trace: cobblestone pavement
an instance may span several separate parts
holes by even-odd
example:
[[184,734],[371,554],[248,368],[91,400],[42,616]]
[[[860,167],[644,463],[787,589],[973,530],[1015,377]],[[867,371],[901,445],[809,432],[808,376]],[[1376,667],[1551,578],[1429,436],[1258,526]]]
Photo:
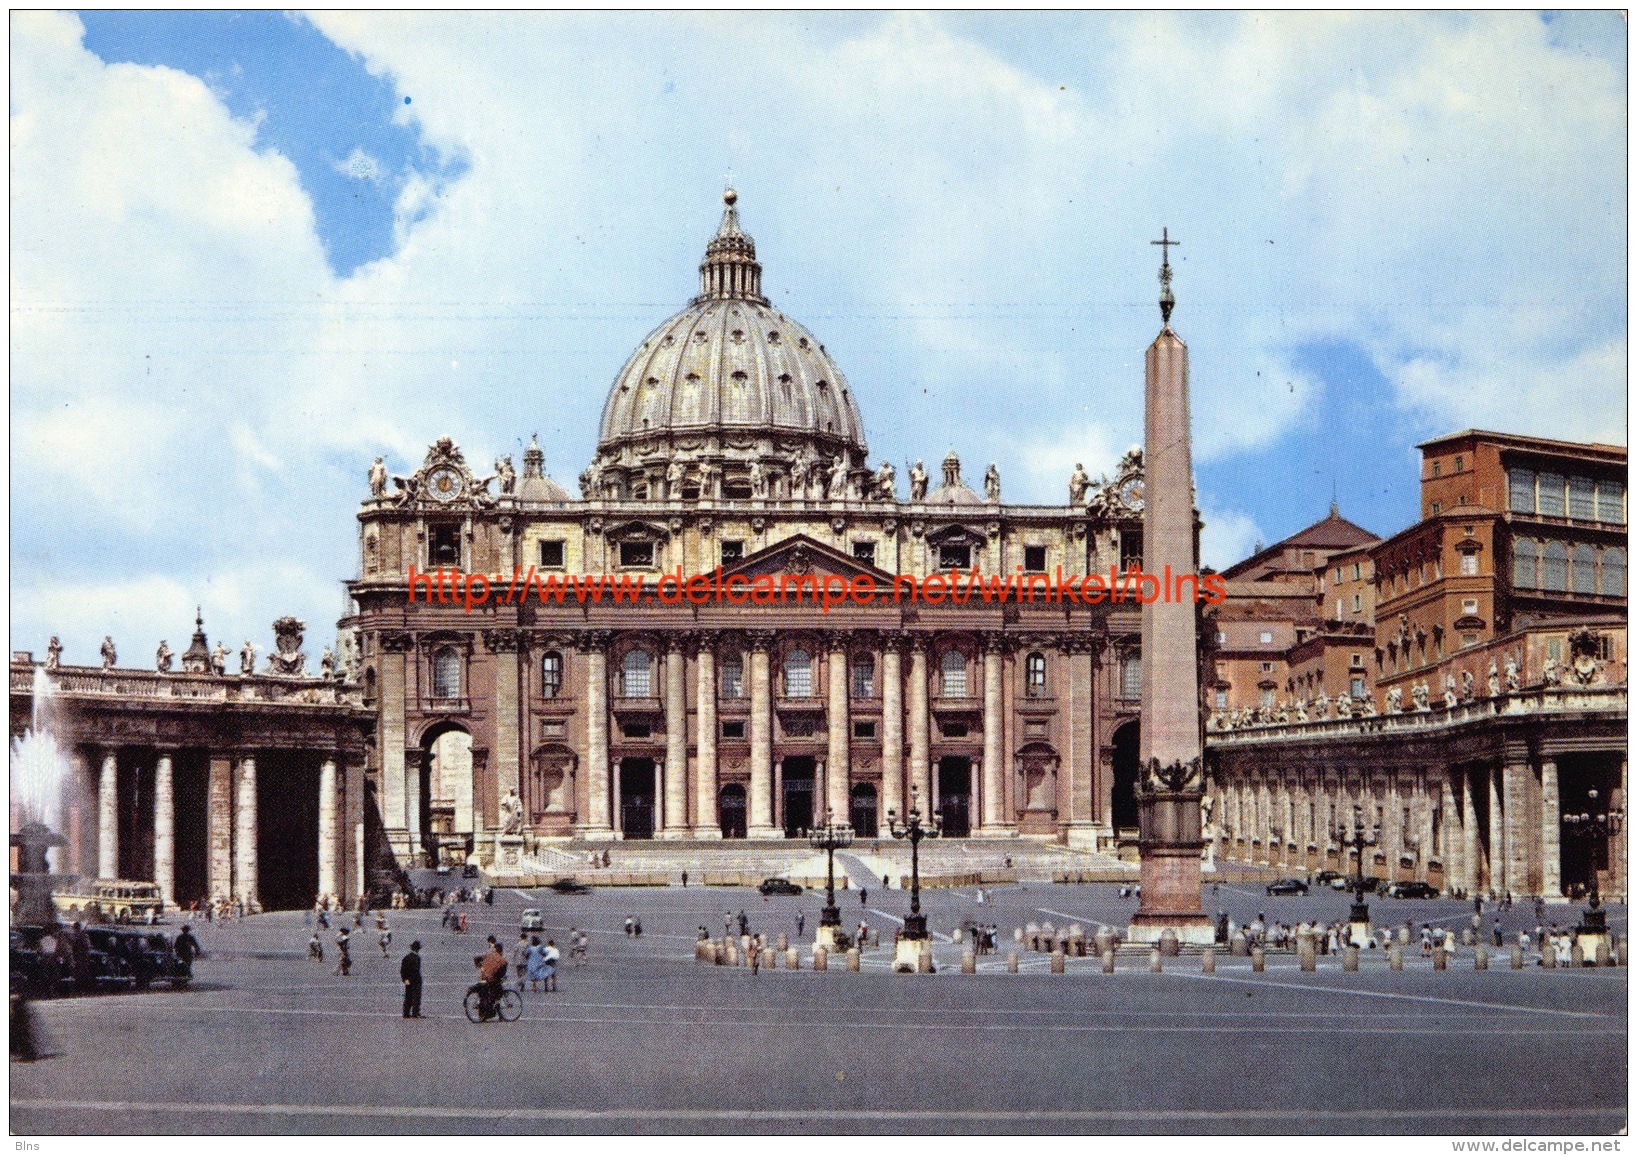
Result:
[[[936,976],[888,974],[891,934],[909,908],[902,890],[838,894],[844,925],[866,919],[890,946],[865,952],[862,974],[803,970],[750,971],[695,963],[691,943],[700,924],[720,935],[723,916],[744,910],[755,931],[792,934],[800,910],[811,938],[823,894],[765,899],[749,889],[599,890],[585,897],[502,890],[494,906],[468,905],[469,935],[442,930],[437,911],[395,912],[392,957],[383,959],[366,919],[350,978],[333,975],[333,934],[325,934],[326,964],[307,961],[304,915],[284,912],[199,930],[207,950],[194,989],[36,1003],[58,1058],[11,1066],[11,1129],[15,1135],[110,1132],[265,1133],[875,1132],[1560,1134],[1613,1132],[1627,1125],[1626,970],[1509,970],[1503,952],[1480,974],[1465,951],[1441,974],[1411,950],[1402,974],[1368,952],[1360,974],[1343,974],[1333,958],[1304,974],[1290,955],[1271,955],[1266,973],[1252,974],[1247,960],[1222,958],[1213,977],[1187,957],[1152,975],[1141,956],[1123,956],[1115,976],[1102,975],[1095,959],[1069,959],[1067,975],[1049,975],[1046,956],[1024,954],[1019,975],[1005,973],[1012,928],[1030,921],[1125,926],[1135,906],[1112,886],[997,888],[981,906],[972,890],[926,893],[930,925],[945,937],[966,918],[1000,927],[1002,947],[971,976],[959,974],[959,944],[938,942]],[[523,1018],[513,1024],[468,1024],[459,1007],[486,933],[512,944],[523,907],[540,906],[560,947],[571,924],[592,933],[589,964],[563,967],[557,994],[525,994]],[[1237,919],[1340,918],[1349,899],[1337,893],[1271,900],[1252,884],[1221,885],[1205,902]],[[1462,926],[1473,911],[1469,902],[1375,900],[1377,922]],[[397,961],[415,937],[426,944],[425,1019],[401,1019]],[[1532,905],[1499,914],[1508,939],[1534,922]],[[1552,905],[1547,922],[1574,923],[1579,908]],[[622,933],[627,915],[642,919],[641,939]]]

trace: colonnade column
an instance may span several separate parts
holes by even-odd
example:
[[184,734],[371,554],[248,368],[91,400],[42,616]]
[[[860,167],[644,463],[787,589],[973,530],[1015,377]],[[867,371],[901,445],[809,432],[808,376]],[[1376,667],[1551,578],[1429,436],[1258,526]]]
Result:
[[247,754],[240,757],[234,845],[235,855],[234,871],[235,881],[235,897],[243,901],[248,908],[258,900],[257,863],[257,776],[255,755]]
[[111,749],[103,752],[98,786],[98,877],[104,879],[119,878],[118,852],[117,752]]
[[339,799],[336,757],[326,756],[321,763],[318,792],[318,877],[317,890],[320,895],[341,895],[340,870]]
[[927,674],[927,640],[916,636],[912,641],[910,680],[910,717],[909,754],[911,786],[919,795],[919,805],[929,814],[933,805],[930,777],[930,717]]
[[1532,780],[1531,769],[1525,755],[1511,754],[1505,760],[1502,782],[1504,805],[1503,819],[1506,839],[1506,885],[1502,891],[1531,892],[1530,867],[1530,850],[1534,841],[1528,820],[1529,809],[1527,793]]
[[233,842],[232,822],[233,816],[232,763],[227,756],[212,755],[209,763],[207,797],[207,884],[208,896],[213,899],[231,897],[233,862],[232,854]]
[[1489,858],[1489,888],[1498,894],[1506,892],[1508,885],[1503,793],[1501,780],[1502,772],[1500,766],[1490,765],[1487,770],[1489,801],[1489,829],[1490,835]]
[[1554,757],[1544,757],[1541,764],[1541,798],[1542,896],[1549,899],[1561,896],[1562,890],[1560,837],[1561,805],[1557,764]]
[[1004,751],[1002,672],[1003,637],[992,635],[984,639],[983,666],[983,774],[982,833],[1001,836],[1006,830],[1006,816],[1003,809]]
[[1483,885],[1481,834],[1476,814],[1473,790],[1473,768],[1469,766],[1457,771],[1461,777],[1461,785],[1463,828],[1463,849],[1465,884],[1469,894],[1476,894],[1482,891]]
[[1425,881],[1428,875],[1428,863],[1434,847],[1433,830],[1433,816],[1434,802],[1431,794],[1434,770],[1427,770],[1417,777],[1415,798],[1419,845],[1418,864],[1418,876]]
[[772,643],[771,633],[756,630],[750,637],[749,667],[751,706],[749,719],[750,775],[748,838],[773,838],[779,835],[773,824],[772,741],[772,692],[769,649]]
[[587,808],[581,824],[582,832],[591,838],[608,838],[613,833],[610,821],[610,773],[607,686],[607,634],[597,632],[581,637],[581,647],[586,656],[587,764]]
[[697,692],[697,785],[694,838],[713,839],[720,837],[720,820],[718,810],[718,764],[717,755],[718,723],[716,711],[715,634],[701,635],[698,645],[696,668]]
[[828,636],[828,678],[826,712],[828,727],[828,763],[825,784],[826,804],[835,821],[850,822],[849,788],[850,766],[850,712],[846,634],[837,630]]
[[162,748],[157,755],[154,792],[154,879],[160,890],[162,902],[166,907],[175,907],[175,825],[173,752]]
[[665,659],[666,671],[665,715],[666,719],[666,744],[664,794],[664,827],[660,834],[667,839],[686,838],[691,834],[687,817],[687,721],[685,647],[681,639],[672,638],[668,641]]
[[897,639],[888,639],[882,651],[882,682],[883,716],[882,756],[883,811],[892,811],[901,816],[905,811],[903,796],[903,715],[902,652]]
[[1451,779],[1451,771],[1440,771],[1438,775],[1443,816],[1441,853],[1446,887],[1468,889],[1464,826]]

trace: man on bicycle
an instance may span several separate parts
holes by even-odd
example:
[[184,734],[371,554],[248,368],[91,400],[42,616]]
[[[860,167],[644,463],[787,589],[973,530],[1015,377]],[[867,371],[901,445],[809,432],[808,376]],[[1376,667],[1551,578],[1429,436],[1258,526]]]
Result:
[[504,980],[507,973],[507,962],[496,939],[492,935],[488,937],[489,951],[477,961],[480,981],[477,985],[480,996],[480,1016],[485,1020],[494,1017],[499,999],[504,989]]

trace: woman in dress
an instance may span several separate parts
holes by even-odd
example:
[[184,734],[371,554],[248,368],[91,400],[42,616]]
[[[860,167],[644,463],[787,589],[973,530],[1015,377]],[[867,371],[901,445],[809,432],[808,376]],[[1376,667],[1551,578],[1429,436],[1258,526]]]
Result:
[[531,991],[540,991],[550,976],[545,950],[538,935],[532,937],[526,953],[526,972]]

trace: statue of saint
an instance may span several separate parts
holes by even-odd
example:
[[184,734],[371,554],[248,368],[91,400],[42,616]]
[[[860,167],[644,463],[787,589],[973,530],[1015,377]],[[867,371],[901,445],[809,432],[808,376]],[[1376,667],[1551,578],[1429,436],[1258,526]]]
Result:
[[1515,692],[1520,689],[1521,679],[1519,664],[1515,655],[1509,654],[1505,662],[1504,673],[1505,687],[1508,692]]
[[241,675],[250,675],[254,673],[254,665],[257,648],[252,641],[246,640],[240,652]]
[[1562,678],[1562,671],[1558,662],[1548,656],[1543,668],[1543,679],[1545,684],[1549,686],[1556,686],[1561,684]]
[[115,647],[110,635],[106,635],[100,649],[104,669],[114,669],[117,659],[117,655]]
[[807,499],[813,464],[812,454],[808,446],[804,444],[797,449],[789,468],[790,496],[795,499]]
[[516,475],[511,456],[509,454],[500,458],[496,465],[496,471],[499,481],[501,495],[508,496],[515,494],[516,486]]
[[211,672],[217,675],[224,675],[229,651],[222,642],[218,641],[211,655]]
[[1475,697],[1475,679],[1470,670],[1462,670],[1460,674],[1460,695],[1462,701],[1472,701]]
[[323,649],[320,661],[321,677],[326,680],[333,680],[335,672],[335,660],[333,652],[330,646],[326,645]]
[[1352,715],[1353,701],[1350,695],[1346,694],[1338,694],[1335,703],[1336,705],[1337,717],[1341,719],[1350,718]]
[[833,500],[841,500],[848,496],[849,475],[851,464],[847,456],[844,452],[834,460],[831,466],[829,481],[829,497]]
[[999,503],[1001,491],[999,471],[995,463],[990,463],[986,472],[984,479],[985,494],[988,501],[992,503]]
[[1403,712],[1403,695],[1401,687],[1395,686],[1388,690],[1386,704],[1388,714],[1399,714]]
[[875,495],[879,500],[896,501],[896,472],[890,461],[883,461],[881,466],[874,479],[875,483]]
[[1497,697],[1501,692],[1501,681],[1500,672],[1496,661],[1492,658],[1489,668],[1487,679],[1489,697]]
[[370,468],[368,474],[369,487],[372,498],[380,498],[384,496],[388,477],[383,457],[377,456]]
[[162,640],[159,645],[156,655],[156,668],[158,672],[165,673],[171,672],[173,655],[166,641]]
[[763,498],[767,497],[766,486],[766,480],[762,466],[759,460],[752,460],[749,467],[748,474],[749,485],[754,498]]
[[928,490],[928,477],[922,461],[918,459],[909,472],[910,486],[910,500],[915,502],[924,501]]
[[522,802],[515,788],[511,788],[500,801],[501,832],[506,835],[520,834],[523,823]]
[[1430,710],[1430,688],[1427,682],[1424,680],[1412,686],[1412,699],[1415,711],[1424,712]]
[[63,648],[57,635],[52,635],[48,641],[46,667],[48,669],[56,669],[60,667],[60,659]]
[[1073,506],[1083,505],[1091,485],[1091,480],[1088,474],[1084,471],[1083,464],[1077,463],[1074,471],[1069,480],[1069,504]]

